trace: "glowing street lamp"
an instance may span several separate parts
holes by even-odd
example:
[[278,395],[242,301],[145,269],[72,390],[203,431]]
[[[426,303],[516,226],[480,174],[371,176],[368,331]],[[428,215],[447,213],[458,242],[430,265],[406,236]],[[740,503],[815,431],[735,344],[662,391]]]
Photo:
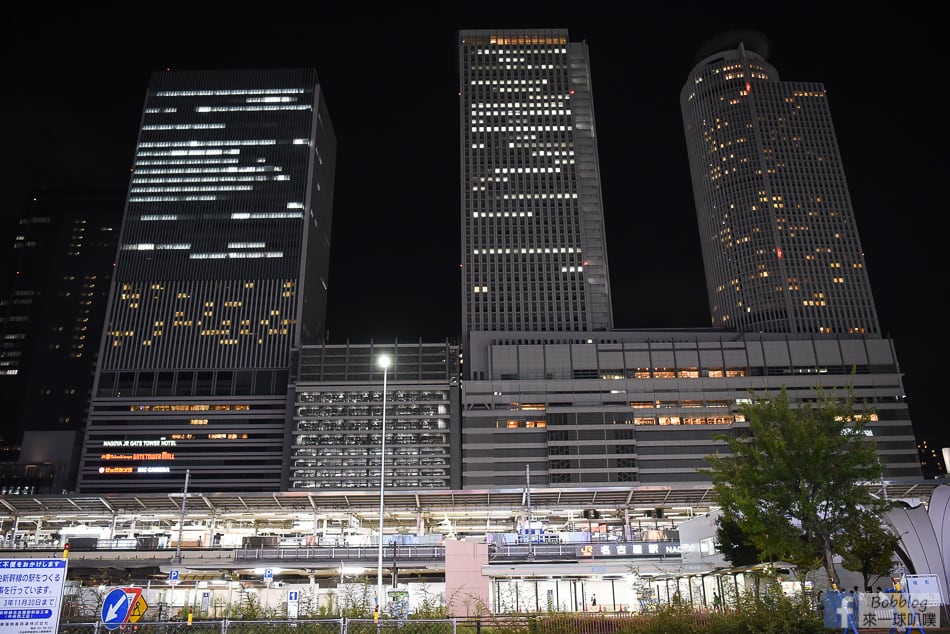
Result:
[[378,550],[377,581],[377,596],[376,601],[377,619],[382,615],[383,596],[383,535],[384,513],[385,469],[386,423],[387,377],[388,371],[391,361],[388,355],[382,354],[377,358],[377,363],[383,370],[382,414],[380,467],[379,502],[379,527]]

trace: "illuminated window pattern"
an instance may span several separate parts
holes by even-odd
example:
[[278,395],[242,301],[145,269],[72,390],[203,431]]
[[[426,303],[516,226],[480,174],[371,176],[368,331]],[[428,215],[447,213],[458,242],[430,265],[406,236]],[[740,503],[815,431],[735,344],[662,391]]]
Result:
[[460,121],[462,156],[463,298],[463,333],[475,330],[606,330],[612,324],[603,220],[586,44],[569,43],[565,29],[535,31],[462,31],[460,35]]
[[471,378],[462,383],[462,488],[515,486],[524,482],[525,465],[530,465],[532,485],[610,486],[621,483],[651,484],[704,481],[705,457],[722,449],[718,434],[744,434],[748,425],[742,412],[753,390],[760,395],[786,388],[792,405],[813,402],[818,384],[830,393],[844,394],[852,387],[864,410],[874,410],[868,417],[884,468],[894,477],[910,477],[919,466],[905,448],[915,442],[907,404],[893,395],[901,393],[901,377],[889,339],[822,339],[762,334],[735,334],[714,329],[682,331],[619,331],[604,333],[474,333],[472,343],[482,353],[475,360]]
[[[292,350],[324,340],[335,139],[313,69],[153,72],[137,145],[115,271],[115,279],[77,485],[82,492],[180,489],[185,468],[191,470],[194,485],[209,490],[277,490],[283,485],[286,397]],[[132,441],[160,437],[181,439],[167,472],[127,473],[124,479],[99,472],[102,441],[117,437]],[[177,410],[205,405],[213,408],[207,412]],[[129,397],[142,407],[130,412]]]
[[816,83],[780,81],[776,70],[757,52],[740,47],[708,57],[694,69],[680,94],[704,255],[712,325],[745,332],[776,332],[839,336],[877,336],[881,334],[845,174],[824,87]]

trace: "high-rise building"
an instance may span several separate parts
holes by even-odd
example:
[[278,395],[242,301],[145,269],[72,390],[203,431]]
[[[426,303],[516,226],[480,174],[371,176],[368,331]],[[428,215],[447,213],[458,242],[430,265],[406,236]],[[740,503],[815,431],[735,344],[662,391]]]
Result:
[[[462,480],[466,489],[525,485],[527,466],[532,485],[557,487],[646,486],[710,487],[705,457],[723,447],[719,434],[747,433],[740,406],[751,392],[776,394],[785,387],[792,402],[811,402],[817,385],[845,396],[847,389],[876,409],[870,425],[887,479],[922,477],[900,371],[892,341],[881,337],[844,174],[823,89],[816,83],[780,83],[773,67],[743,46],[705,55],[683,88],[682,102],[714,327],[694,330],[619,331],[580,308],[569,317],[560,309],[582,298],[609,309],[608,293],[591,293],[606,276],[606,259],[596,259],[602,234],[596,162],[580,152],[592,145],[593,122],[586,44],[568,44],[566,31],[463,31],[461,36],[463,291],[466,380],[462,384]],[[544,257],[568,259],[580,250],[580,268],[549,266]],[[522,264],[544,261],[519,279]],[[559,223],[573,224],[577,233],[558,231]],[[568,155],[555,154],[548,141],[567,149]],[[577,283],[569,294],[559,283]]]
[[463,351],[467,353],[468,334],[475,331],[602,331],[612,329],[613,321],[588,49],[585,42],[570,42],[567,29],[460,30],[459,34],[462,264],[462,319]]
[[122,216],[124,190],[43,190],[34,192],[16,226],[10,246],[11,261],[0,297],[0,398],[4,406],[0,460],[9,462],[0,479],[0,490],[4,493],[58,492],[72,486],[78,464],[78,451],[90,398]]
[[281,486],[291,349],[324,341],[336,141],[316,72],[312,69],[155,72],[148,87],[137,145],[78,480],[79,492],[174,491],[186,486],[195,491],[277,491]]
[[680,98],[705,270],[712,326],[743,332],[799,333],[816,336],[881,336],[880,328],[826,91],[820,82],[781,81],[777,70],[764,57],[768,40],[755,32],[734,32],[711,41],[688,76]]

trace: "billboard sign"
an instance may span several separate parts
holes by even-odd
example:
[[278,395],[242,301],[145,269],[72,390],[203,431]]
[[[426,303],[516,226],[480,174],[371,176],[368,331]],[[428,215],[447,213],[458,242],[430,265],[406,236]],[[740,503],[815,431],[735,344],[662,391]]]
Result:
[[0,559],[0,630],[5,634],[54,634],[58,631],[68,560],[64,558],[46,559]]

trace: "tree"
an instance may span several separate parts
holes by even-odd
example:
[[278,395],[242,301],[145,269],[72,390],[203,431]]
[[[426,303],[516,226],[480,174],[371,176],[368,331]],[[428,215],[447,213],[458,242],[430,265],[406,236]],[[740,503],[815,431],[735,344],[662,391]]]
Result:
[[760,562],[760,551],[748,536],[741,529],[733,516],[720,515],[716,520],[717,530],[717,541],[724,558],[734,566],[747,566]]
[[842,556],[842,565],[848,569],[862,574],[864,590],[870,590],[871,585],[870,581],[871,577],[889,576],[894,567],[894,558],[900,543],[900,538],[884,526],[879,519],[869,515],[862,514],[854,518],[854,522],[839,537],[841,546],[835,550]]
[[785,387],[774,397],[750,392],[751,400],[739,409],[749,424],[748,433],[720,434],[715,437],[728,445],[729,453],[717,453],[707,457],[716,498],[728,520],[759,549],[761,561],[787,560],[793,563],[803,563],[819,559],[832,583],[838,584],[838,577],[833,557],[834,546],[845,547],[844,536],[856,517],[863,514],[882,519],[891,504],[874,495],[867,484],[879,482],[883,472],[873,437],[865,432],[873,413],[869,408],[857,412],[853,388],[849,388],[845,398],[837,398],[819,386],[812,389],[814,398],[802,401],[793,409]]

